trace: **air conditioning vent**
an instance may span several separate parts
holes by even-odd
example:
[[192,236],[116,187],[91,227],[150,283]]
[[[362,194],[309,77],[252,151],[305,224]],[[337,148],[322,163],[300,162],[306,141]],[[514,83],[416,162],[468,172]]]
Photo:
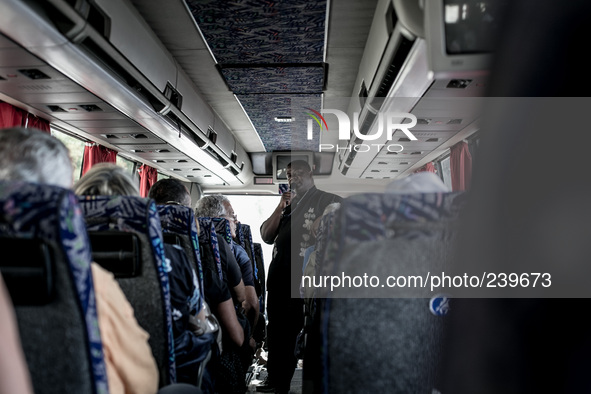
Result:
[[67,111],[59,106],[55,105],[49,105],[47,106],[51,112],[67,112]]
[[399,142],[410,142],[410,139],[405,137],[401,137],[403,138],[399,138],[398,141]]
[[427,125],[431,123],[432,119],[422,118],[418,118],[417,121],[417,125]]
[[472,81],[471,79],[453,79],[448,83],[447,88],[460,89],[464,89],[468,87]]
[[108,139],[119,139],[120,137],[114,134],[105,134],[104,136]]
[[94,112],[103,111],[101,108],[96,105],[92,104],[87,104],[89,105],[80,105],[81,108],[88,112]]
[[145,139],[150,138],[147,135],[139,133],[140,134],[130,134],[130,137],[136,139]]
[[401,39],[397,49],[393,52],[394,54],[391,60],[388,68],[379,84],[379,88],[376,93],[375,97],[386,97],[390,91],[412,47],[414,40],[410,40],[401,35]]
[[455,124],[460,124],[462,123],[462,119],[452,119],[446,123],[450,125]]
[[437,142],[440,140],[437,138],[430,138],[425,141],[427,142]]
[[50,77],[41,71],[37,69],[19,69],[18,71],[22,74],[29,78],[34,80],[45,79],[51,79]]

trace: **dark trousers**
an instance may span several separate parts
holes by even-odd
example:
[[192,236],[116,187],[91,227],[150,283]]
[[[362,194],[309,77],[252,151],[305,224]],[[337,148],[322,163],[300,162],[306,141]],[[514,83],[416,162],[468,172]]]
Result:
[[282,292],[276,294],[269,292],[267,304],[268,320],[267,334],[268,346],[268,356],[267,367],[270,378],[278,391],[288,391],[297,364],[297,360],[294,353],[297,337],[303,326],[303,301],[300,299],[293,299],[289,297],[289,293]]

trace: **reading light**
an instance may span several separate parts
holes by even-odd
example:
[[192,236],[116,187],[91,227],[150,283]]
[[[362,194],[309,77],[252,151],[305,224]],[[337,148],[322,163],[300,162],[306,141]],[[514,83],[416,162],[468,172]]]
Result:
[[293,117],[289,116],[278,116],[273,119],[277,122],[292,122],[296,120]]

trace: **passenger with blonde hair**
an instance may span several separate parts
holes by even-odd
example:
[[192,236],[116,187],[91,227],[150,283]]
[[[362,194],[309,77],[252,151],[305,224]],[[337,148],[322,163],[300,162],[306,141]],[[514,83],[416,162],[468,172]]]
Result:
[[128,174],[124,168],[112,163],[100,163],[95,165],[81,178],[74,184],[74,192],[78,195],[110,195],[139,196],[139,190],[137,186]]
[[[186,385],[170,385],[158,391],[158,374],[155,360],[148,344],[148,335],[137,323],[132,308],[112,274],[106,271],[93,262],[91,266],[96,298],[98,320],[102,343],[110,394],[196,393],[202,392],[194,386]],[[34,129],[18,128],[0,129],[0,180],[21,181],[72,188],[73,172],[68,150],[62,142],[50,135]],[[127,176],[112,165],[107,166],[97,165],[95,170],[87,173],[85,178],[77,183],[77,190],[105,190],[128,190]],[[117,180],[113,186],[97,186],[110,177]],[[3,347],[0,352],[5,353]]]

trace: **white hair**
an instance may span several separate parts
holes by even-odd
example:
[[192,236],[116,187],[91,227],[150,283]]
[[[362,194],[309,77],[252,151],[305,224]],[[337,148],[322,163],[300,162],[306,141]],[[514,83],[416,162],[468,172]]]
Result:
[[226,215],[226,210],[223,202],[229,202],[229,200],[224,196],[220,194],[213,195],[208,195],[203,197],[197,201],[195,209],[195,217],[222,217]]
[[68,150],[61,141],[47,133],[31,128],[18,127],[0,130],[0,180],[22,181],[60,186],[66,188],[72,188],[73,170]]

